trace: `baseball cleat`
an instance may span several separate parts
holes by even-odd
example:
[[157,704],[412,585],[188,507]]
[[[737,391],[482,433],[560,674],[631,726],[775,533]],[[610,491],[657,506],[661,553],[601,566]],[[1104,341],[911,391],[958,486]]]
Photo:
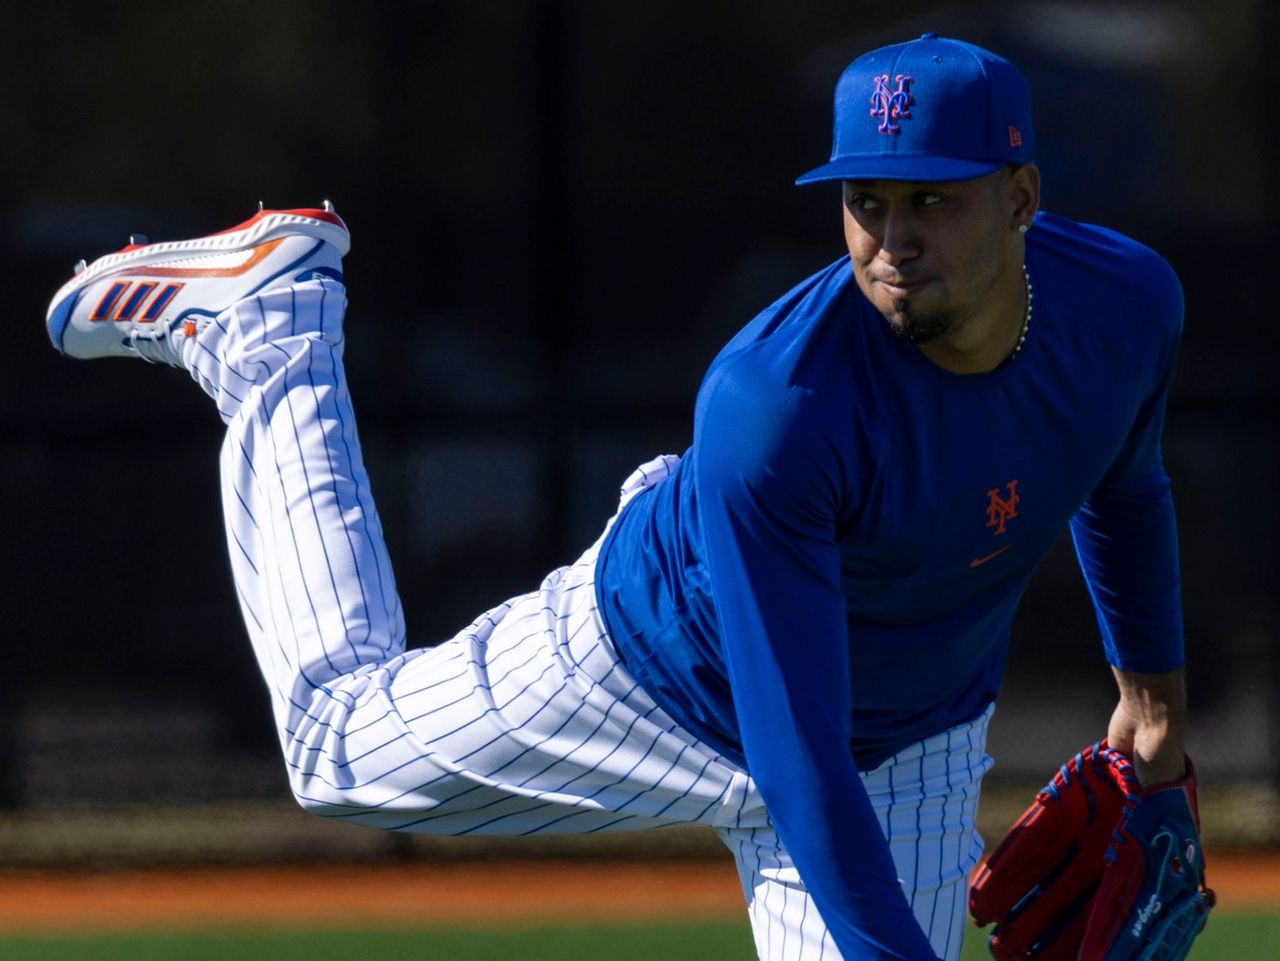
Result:
[[180,344],[222,311],[251,294],[295,282],[315,273],[341,277],[341,259],[350,248],[349,231],[328,200],[321,209],[263,210],[234,228],[193,240],[151,243],[142,234],[133,234],[125,248],[89,263],[77,262],[74,275],[53,297],[45,323],[53,346],[68,356],[83,359],[118,356],[182,366]]

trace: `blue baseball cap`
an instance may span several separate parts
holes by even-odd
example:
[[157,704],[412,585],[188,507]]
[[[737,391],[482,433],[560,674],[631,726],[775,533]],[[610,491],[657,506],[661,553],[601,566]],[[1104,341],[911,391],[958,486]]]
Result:
[[976,45],[926,32],[918,39],[873,50],[852,62],[839,77],[835,93],[834,145],[829,162],[797,178],[796,184],[838,180],[889,180],[936,181],[966,180],[987,174],[1008,163],[1028,163],[1034,158],[1034,143],[1027,83],[1010,62]]

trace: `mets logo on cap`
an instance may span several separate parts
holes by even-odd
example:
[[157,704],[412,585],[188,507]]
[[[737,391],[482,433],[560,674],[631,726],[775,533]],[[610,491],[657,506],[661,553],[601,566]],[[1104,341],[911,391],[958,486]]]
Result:
[[909,87],[913,79],[910,75],[895,74],[896,89],[890,89],[890,79],[888,74],[881,74],[874,77],[874,88],[870,101],[871,107],[870,116],[880,119],[878,131],[885,134],[897,134],[901,128],[894,122],[911,116],[909,109],[915,102],[909,91]]

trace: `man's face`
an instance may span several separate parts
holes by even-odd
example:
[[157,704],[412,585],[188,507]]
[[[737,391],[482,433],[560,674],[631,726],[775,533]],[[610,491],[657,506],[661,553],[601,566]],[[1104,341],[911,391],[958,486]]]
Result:
[[850,181],[844,183],[844,230],[858,287],[903,339],[919,344],[958,330],[970,319],[989,309],[1010,286],[1010,270],[1021,276],[1022,243],[1017,224],[1029,222],[1038,201],[1038,176],[1032,167],[1004,168],[974,180],[947,182]]

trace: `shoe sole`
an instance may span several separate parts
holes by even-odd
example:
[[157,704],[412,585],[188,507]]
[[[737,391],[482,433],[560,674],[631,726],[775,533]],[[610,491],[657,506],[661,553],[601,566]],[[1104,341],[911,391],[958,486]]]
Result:
[[[343,256],[350,250],[350,236],[345,224],[334,212],[316,209],[282,211],[264,210],[242,224],[198,239],[129,246],[97,259],[60,288],[51,302],[46,319],[47,330],[54,348],[63,353],[63,339],[81,290],[109,275],[136,273],[189,278],[234,276],[247,272],[272,253],[284,237],[307,236],[317,240],[317,247],[266,279],[253,290],[244,292],[248,296],[311,257],[322,243],[329,243]],[[233,253],[256,248],[260,252],[240,265],[203,269],[196,267],[166,268],[160,265],[167,261],[188,259],[193,256]]]

